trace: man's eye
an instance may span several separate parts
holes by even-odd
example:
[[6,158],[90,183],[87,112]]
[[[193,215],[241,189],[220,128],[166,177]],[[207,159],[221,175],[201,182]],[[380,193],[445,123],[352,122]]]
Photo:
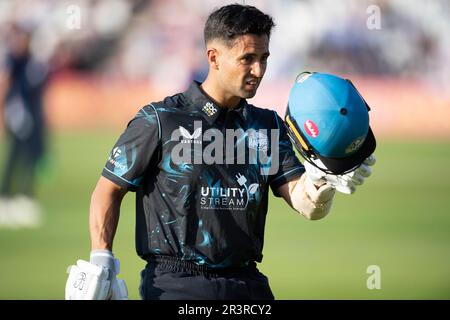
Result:
[[242,60],[244,63],[248,63],[252,62],[252,57],[250,56],[246,56],[242,58]]

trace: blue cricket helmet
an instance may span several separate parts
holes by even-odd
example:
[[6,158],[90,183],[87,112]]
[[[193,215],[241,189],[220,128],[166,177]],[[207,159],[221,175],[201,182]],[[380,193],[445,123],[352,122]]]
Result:
[[352,170],[357,167],[368,157],[373,153],[376,147],[376,141],[369,124],[369,107],[352,83],[348,80],[329,74],[304,72],[298,76],[290,92],[285,120],[289,136],[297,149],[305,159],[315,165],[310,159],[320,159],[325,166],[322,170],[332,174],[342,174]]

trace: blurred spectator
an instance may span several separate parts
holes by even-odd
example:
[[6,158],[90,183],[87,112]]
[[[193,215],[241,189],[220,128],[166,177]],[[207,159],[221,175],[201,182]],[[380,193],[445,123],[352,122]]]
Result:
[[3,105],[3,118],[9,149],[0,185],[0,226],[7,226],[15,228],[26,227],[38,227],[41,222],[41,208],[35,198],[35,186],[36,170],[39,162],[44,154],[46,132],[42,98],[48,74],[48,68],[46,64],[36,61],[30,53],[30,44],[32,36],[32,25],[12,24],[7,36],[8,51],[4,75],[6,86],[6,92]]
[[[271,62],[266,81],[275,81],[293,78],[300,71],[307,69],[352,74],[364,74],[415,77],[445,86],[450,77],[450,66],[447,62],[450,44],[447,36],[450,31],[450,3],[446,0],[422,1],[396,0],[344,0],[340,1],[320,0],[282,0],[278,1],[252,0],[245,3],[262,8],[273,16],[277,25],[271,39]],[[59,48],[70,48],[68,60],[72,69],[103,74],[133,80],[147,80],[175,91],[185,87],[192,79],[204,76],[203,66],[191,58],[204,47],[201,32],[205,18],[214,8],[230,2],[225,0],[106,0],[74,0],[69,2],[53,0],[0,1],[0,29],[11,19],[33,21],[38,25],[31,50],[44,58],[59,53]],[[79,7],[81,26],[77,29],[70,29],[67,24],[69,6]],[[379,8],[381,29],[370,30],[366,24],[371,14],[367,10],[370,6]]]

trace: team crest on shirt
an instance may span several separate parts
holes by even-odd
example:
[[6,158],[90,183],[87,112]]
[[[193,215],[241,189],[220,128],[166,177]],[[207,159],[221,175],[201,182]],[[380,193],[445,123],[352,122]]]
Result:
[[211,102],[207,102],[203,107],[202,110],[206,115],[210,116],[214,115],[217,111],[217,108]]
[[268,149],[268,138],[266,134],[261,131],[267,131],[263,129],[262,130],[254,131],[253,130],[248,132],[248,147],[255,150],[260,151],[264,151],[265,153]]

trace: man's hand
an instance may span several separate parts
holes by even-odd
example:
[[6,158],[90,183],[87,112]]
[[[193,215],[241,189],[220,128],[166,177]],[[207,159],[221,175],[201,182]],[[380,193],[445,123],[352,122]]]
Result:
[[318,220],[324,218],[329,212],[331,208],[336,189],[327,183],[323,183],[319,186],[316,186],[306,174],[302,174],[301,176],[284,184],[277,189],[276,194],[280,195],[289,205],[306,218],[310,220]]
[[[371,155],[357,168],[355,170],[343,175],[335,175],[327,174],[313,165],[306,161],[304,163],[305,169],[308,176],[316,185],[320,185],[326,182],[333,186],[337,191],[347,194],[352,194],[356,191],[356,187],[363,184],[365,179],[370,176],[372,171],[370,167],[376,163],[376,159],[374,155]],[[320,167],[325,167],[320,160],[312,160]]]
[[76,265],[70,266],[68,270],[69,276],[66,284],[65,293],[66,300],[124,300],[128,299],[128,294],[126,285],[124,280],[116,278],[120,271],[120,264],[119,260],[115,258],[109,250],[93,250],[91,253],[90,262],[82,260],[78,260]]

